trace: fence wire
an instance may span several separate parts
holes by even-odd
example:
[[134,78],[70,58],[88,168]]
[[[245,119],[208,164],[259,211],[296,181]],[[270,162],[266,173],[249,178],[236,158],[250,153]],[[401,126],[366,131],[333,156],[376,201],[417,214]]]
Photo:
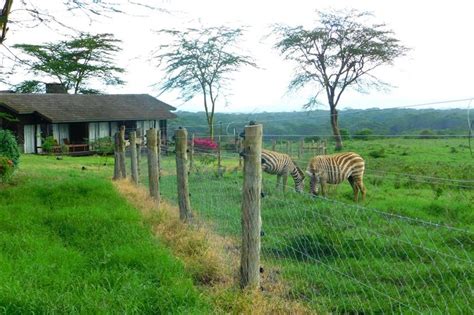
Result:
[[[263,278],[262,289],[265,293],[271,286],[279,286],[281,295],[288,299],[302,302],[316,313],[341,313],[348,314],[377,313],[440,313],[474,314],[474,294],[474,233],[469,225],[450,226],[441,222],[435,222],[363,204],[357,204],[330,194],[329,197],[314,197],[306,192],[299,194],[294,191],[293,183],[290,178],[285,192],[275,188],[276,177],[265,173],[263,178],[261,268]],[[195,215],[195,224],[205,227],[225,238],[230,246],[226,248],[234,253],[239,250],[241,235],[241,209],[243,177],[238,145],[234,137],[223,137],[221,147],[225,148],[218,154],[216,150],[194,147],[191,167],[189,171],[189,183],[191,206]],[[469,200],[473,199],[474,180],[468,176],[461,178],[450,178],[446,176],[411,172],[397,172],[390,168],[380,170],[380,164],[375,159],[369,161],[366,175],[369,194],[384,193],[374,178],[380,177],[397,185],[397,181],[409,180],[422,186],[406,186],[413,189],[433,189],[433,185],[447,189],[461,189],[464,197]],[[160,190],[162,198],[178,205],[174,149],[171,144],[160,157]],[[299,153],[295,146],[289,153],[286,143],[277,143],[275,149],[290,154],[303,169],[316,150],[311,148]],[[147,185],[147,169],[146,148],[141,148],[140,177],[141,184]],[[272,142],[266,142],[265,147],[272,149]]]

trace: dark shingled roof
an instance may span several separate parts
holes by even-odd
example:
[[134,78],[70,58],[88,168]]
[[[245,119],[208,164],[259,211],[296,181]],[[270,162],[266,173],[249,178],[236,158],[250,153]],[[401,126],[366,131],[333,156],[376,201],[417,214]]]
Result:
[[79,122],[110,121],[137,120],[155,120],[176,118],[176,115],[169,111],[177,109],[147,94],[126,94],[104,95],[67,94],[0,94],[0,104],[19,114],[27,114],[38,113],[54,123]]

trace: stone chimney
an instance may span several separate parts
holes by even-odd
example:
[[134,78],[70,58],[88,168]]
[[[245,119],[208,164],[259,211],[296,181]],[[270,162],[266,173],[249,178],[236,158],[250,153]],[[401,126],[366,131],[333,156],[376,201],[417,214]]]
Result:
[[49,93],[56,94],[67,94],[67,91],[63,84],[59,83],[46,83],[46,93],[51,94]]

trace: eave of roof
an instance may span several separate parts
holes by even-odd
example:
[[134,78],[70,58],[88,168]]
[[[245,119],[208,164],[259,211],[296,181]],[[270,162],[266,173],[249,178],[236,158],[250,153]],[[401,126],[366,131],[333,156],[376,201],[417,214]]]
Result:
[[122,94],[104,95],[64,94],[9,94],[0,94],[0,104],[13,111],[19,114],[29,114],[38,113],[42,116],[55,123],[78,122],[107,121],[140,120],[148,120],[169,119],[176,118],[176,115],[170,112],[177,109],[147,94]]

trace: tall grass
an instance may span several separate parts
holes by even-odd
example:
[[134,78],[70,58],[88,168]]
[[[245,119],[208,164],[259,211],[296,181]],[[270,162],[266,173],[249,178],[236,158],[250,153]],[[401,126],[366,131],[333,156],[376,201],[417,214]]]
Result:
[[101,176],[106,172],[111,174],[112,168],[102,164],[100,159],[82,158],[77,160],[69,159],[58,161],[52,158],[23,156],[21,171],[11,184],[0,186],[0,313],[7,313],[166,313],[208,313],[211,307],[194,286],[191,277],[186,273],[182,264],[171,255],[170,251],[153,237],[136,210],[129,205],[115,190],[110,181]]

